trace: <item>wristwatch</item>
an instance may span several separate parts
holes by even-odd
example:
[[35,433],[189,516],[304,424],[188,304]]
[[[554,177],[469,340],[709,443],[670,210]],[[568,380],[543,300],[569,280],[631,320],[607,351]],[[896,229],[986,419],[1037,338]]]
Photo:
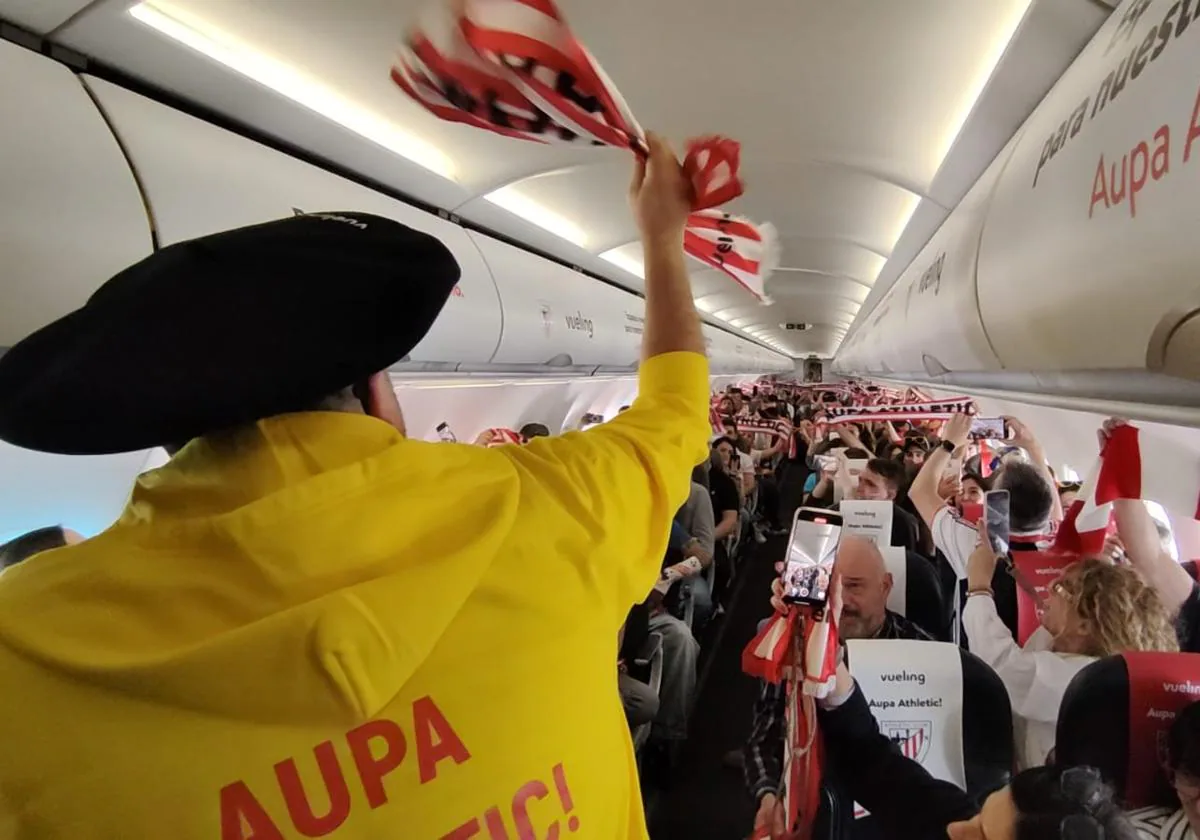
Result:
[[948,453],[953,454],[958,447],[951,441],[947,440],[943,440],[941,443],[941,447]]

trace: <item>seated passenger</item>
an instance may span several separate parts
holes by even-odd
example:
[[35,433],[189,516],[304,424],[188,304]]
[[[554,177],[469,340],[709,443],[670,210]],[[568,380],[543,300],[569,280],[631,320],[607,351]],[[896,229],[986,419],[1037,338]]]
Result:
[[659,710],[658,694],[638,675],[631,674],[631,667],[644,647],[649,637],[649,610],[645,604],[638,604],[631,608],[619,635],[618,688],[625,714],[631,730],[654,720]]
[[707,486],[707,471],[698,465],[693,471],[690,496],[676,516],[676,520],[688,534],[689,541],[684,547],[684,557],[695,557],[701,564],[701,570],[689,569],[686,583],[690,588],[691,596],[694,606],[694,628],[701,628],[706,624],[713,611],[713,595],[705,572],[716,562],[716,549],[714,536],[715,526],[712,502]]
[[483,835],[501,804],[509,821],[535,814],[544,831],[553,800],[565,835],[568,811],[593,838],[646,836],[637,774],[613,660],[619,625],[657,579],[671,517],[687,497],[689,471],[706,455],[709,373],[682,245],[692,191],[670,149],[655,138],[631,191],[646,253],[646,318],[637,399],[630,412],[586,432],[493,449],[410,440],[388,369],[420,343],[460,279],[454,256],[435,238],[379,216],[354,213],[302,215],[165,247],[103,285],[83,307],[20,342],[0,357],[0,440],[58,453],[103,454],[187,442],[167,465],[140,477],[121,519],[101,535],[5,571],[0,589],[0,682],[12,688],[0,697],[0,740],[11,759],[0,764],[0,821],[7,836],[93,838],[432,838]]
[[[917,519],[895,503],[903,478],[903,467],[896,462],[878,458],[868,459],[866,467],[858,476],[857,484],[848,492],[848,498],[869,501],[891,501],[893,510],[891,545],[922,554],[920,530]],[[812,492],[806,500],[806,505],[837,508],[833,501],[833,485],[835,468],[823,470]],[[864,450],[849,449],[845,455],[849,458],[857,457],[868,458],[868,453]]]
[[[990,796],[979,809],[966,792],[952,783],[935,779],[918,763],[903,755],[896,743],[881,733],[865,699],[844,665],[838,667],[837,687],[830,697],[817,702],[828,768],[845,784],[849,794],[897,839],[946,837],[953,840],[1139,840],[1134,827],[1093,768],[1056,766],[1032,768],[1016,775],[1010,784]],[[785,828],[781,805],[776,805],[763,824],[775,826],[769,836],[783,839]]]
[[[842,580],[843,608],[838,632],[842,639],[897,639],[934,640],[930,634],[885,607],[893,583],[881,553],[873,541],[861,537],[847,536],[842,538],[837,551],[836,573]],[[760,681],[759,696],[755,703],[751,731],[744,748],[744,771],[747,788],[760,807],[760,816],[774,808],[782,778],[784,747],[785,684]],[[773,584],[775,597],[780,598],[784,589],[778,578]]]
[[76,532],[61,526],[52,526],[28,532],[0,545],[0,571],[24,561],[37,554],[54,549],[83,542],[85,538]]
[[[932,532],[933,542],[940,556],[952,605],[959,616],[964,605],[967,562],[979,541],[975,524],[966,521],[939,496],[938,486],[954,451],[966,446],[972,420],[969,416],[960,414],[953,417],[947,424],[942,445],[931,452],[910,488],[909,497]],[[1044,465],[1045,456],[1040,444],[1028,429],[1009,418],[1019,435],[1015,440],[1030,451],[1035,463],[1010,462],[991,477],[993,488],[1010,491],[1011,552],[1036,550],[1048,544],[1053,519],[1062,513],[1056,508],[1057,500]],[[998,565],[991,585],[998,615],[1014,635],[1018,630],[1017,595],[1015,582],[1005,565]],[[957,619],[952,629],[958,634],[960,628]]]
[[998,615],[991,586],[997,559],[986,541],[981,541],[968,563],[968,597],[963,617],[971,651],[997,671],[1007,688],[1013,710],[1019,770],[1043,764],[1053,748],[1059,707],[1073,676],[1097,658],[1128,651],[1177,651],[1177,645],[1170,619],[1158,595],[1131,568],[1115,566],[1096,558],[1070,564],[1050,587],[1041,619],[1050,639],[1048,650],[1041,647],[1035,635],[1023,650]]
[[1130,817],[1138,831],[1147,837],[1174,840],[1195,840],[1200,837],[1200,702],[1193,702],[1185,707],[1177,714],[1168,731],[1163,758],[1163,768],[1179,801],[1180,808],[1153,806],[1137,809],[1130,813]]

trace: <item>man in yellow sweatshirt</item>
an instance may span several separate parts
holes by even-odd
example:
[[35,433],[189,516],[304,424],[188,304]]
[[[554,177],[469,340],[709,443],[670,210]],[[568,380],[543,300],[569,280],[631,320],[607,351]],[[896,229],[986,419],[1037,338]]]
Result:
[[75,455],[187,442],[167,465],[140,478],[120,521],[94,539],[40,555],[0,575],[0,837],[204,840],[556,838],[645,838],[633,750],[617,690],[616,633],[630,606],[646,597],[658,576],[672,516],[688,495],[690,470],[706,455],[708,369],[681,248],[690,191],[673,152],[657,138],[631,189],[646,256],[646,318],[638,399],[629,411],[595,429],[498,449],[410,440],[385,369],[418,343],[458,281],[458,266],[440,242],[383,218],[354,213],[312,214],[168,247],[108,282],[79,310],[25,339],[0,360],[0,437],[18,445]]

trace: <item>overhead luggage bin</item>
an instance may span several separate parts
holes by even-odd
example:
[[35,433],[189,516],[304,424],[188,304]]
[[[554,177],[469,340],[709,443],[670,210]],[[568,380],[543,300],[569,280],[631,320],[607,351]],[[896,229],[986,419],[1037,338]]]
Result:
[[980,240],[991,196],[1016,144],[1015,138],[1005,147],[871,313],[867,321],[847,344],[845,356],[840,353],[834,369],[860,370],[935,381],[958,372],[998,371],[1002,367],[991,347],[981,321],[976,282],[976,269]]
[[639,358],[644,305],[640,298],[554,262],[482,234],[467,233],[482,255],[495,279],[503,314],[503,333],[492,363],[504,366],[540,366],[569,369],[594,369],[598,367],[633,371]]
[[983,232],[978,267],[979,298],[985,331],[1005,369],[1050,374],[1057,387],[1090,394],[1200,407],[1200,357],[1195,356],[1194,314],[1200,310],[1200,235],[1200,28],[1200,8],[1167,0],[1153,0],[1136,18],[1115,13],[1030,118],[996,189]]
[[162,246],[226,229],[282,218],[300,212],[353,210],[385,216],[438,237],[454,254],[462,270],[460,283],[430,333],[396,369],[453,369],[460,363],[489,363],[500,339],[501,316],[497,290],[483,258],[462,227],[326,171],[104,81],[89,76],[85,79],[126,149],[145,192]]
[[1152,0],[1136,15],[1113,14],[941,229],[837,355],[834,368],[839,373],[862,372],[959,388],[1025,394],[1066,406],[1088,401],[1093,410],[1125,401],[1192,413],[1190,422],[1200,419],[1200,282],[1200,238],[1195,231],[1200,206],[1200,9],[1170,0]]
[[3,293],[0,305],[0,352],[46,324],[83,305],[94,290],[116,272],[152,253],[150,228],[137,185],[114,137],[77,77],[60,64],[9,42],[0,41],[0,184],[0,252],[3,256]]

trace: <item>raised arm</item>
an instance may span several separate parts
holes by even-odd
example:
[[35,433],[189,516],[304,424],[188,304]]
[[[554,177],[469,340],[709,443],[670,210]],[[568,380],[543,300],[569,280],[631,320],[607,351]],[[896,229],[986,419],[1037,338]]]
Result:
[[[951,452],[939,446],[929,454],[909,490],[909,497],[924,521],[932,529],[934,525],[934,519],[945,503],[939,493],[939,486],[941,479],[952,456]],[[955,414],[943,429],[943,440],[951,442],[955,449],[966,444],[971,424],[970,416],[963,414]]]

